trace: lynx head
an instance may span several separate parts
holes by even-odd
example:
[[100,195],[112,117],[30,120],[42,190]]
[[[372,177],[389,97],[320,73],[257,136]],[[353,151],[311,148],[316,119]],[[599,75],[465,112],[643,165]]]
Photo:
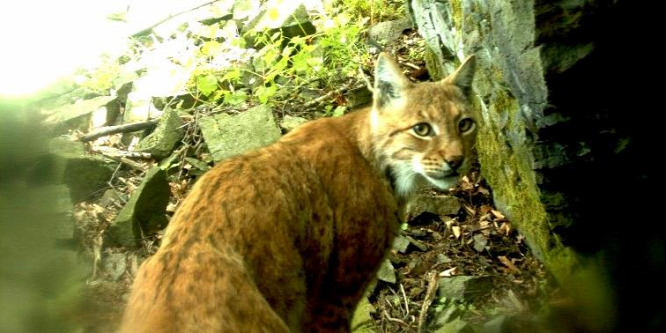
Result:
[[371,112],[371,131],[374,143],[374,151],[384,171],[390,176],[397,194],[403,196],[411,192],[426,181],[443,191],[457,184],[460,175],[466,172],[473,160],[473,151],[477,127],[469,102],[469,98],[475,66],[475,56],[469,56],[455,72],[442,80],[435,82],[413,83],[403,76],[397,65],[386,54],[380,54],[376,66],[373,108]]

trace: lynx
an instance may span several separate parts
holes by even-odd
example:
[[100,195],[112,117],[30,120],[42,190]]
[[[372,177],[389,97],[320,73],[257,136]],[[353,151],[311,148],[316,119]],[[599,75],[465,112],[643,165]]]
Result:
[[470,163],[477,127],[468,101],[474,70],[474,57],[470,57],[451,75],[439,82],[411,83],[388,56],[381,54],[377,61],[372,107],[335,118],[324,118],[303,124],[272,145],[223,161],[201,177],[170,221],[158,252],[143,263],[137,274],[120,332],[349,332],[352,312],[385,256],[399,228],[399,210],[407,195],[419,186],[429,183],[440,189],[451,188]]

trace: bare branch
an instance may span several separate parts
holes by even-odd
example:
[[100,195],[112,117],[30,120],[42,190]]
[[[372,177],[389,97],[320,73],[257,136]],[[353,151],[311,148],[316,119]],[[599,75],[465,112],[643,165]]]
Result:
[[438,276],[436,271],[429,272],[428,286],[425,298],[422,305],[421,312],[419,315],[418,325],[417,332],[420,333],[424,332],[424,323],[427,317],[427,313],[430,306],[434,299],[437,290],[438,282]]
[[113,126],[102,127],[95,131],[82,136],[79,140],[83,142],[89,141],[105,136],[113,134],[120,133],[132,132],[142,130],[148,128],[157,124],[158,119],[155,119],[147,121]]

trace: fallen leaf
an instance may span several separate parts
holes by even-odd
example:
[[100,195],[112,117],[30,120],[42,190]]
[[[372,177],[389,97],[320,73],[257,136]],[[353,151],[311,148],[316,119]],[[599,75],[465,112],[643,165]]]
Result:
[[463,206],[464,208],[470,216],[474,216],[475,215],[475,211],[474,208],[467,204],[464,204]]
[[452,226],[451,228],[454,235],[457,240],[459,238],[461,234],[461,230],[459,226]]
[[445,270],[437,275],[439,275],[441,277],[448,277],[453,276],[458,274],[458,270],[457,267],[452,267],[452,268]]
[[505,256],[498,256],[499,261],[504,265],[511,271],[519,273],[520,271],[514,264],[514,263]]
[[490,212],[491,209],[492,211],[492,207],[489,205],[482,205],[479,209],[479,213],[482,215],[484,215]]
[[447,229],[451,229],[452,227],[452,225],[456,222],[453,219],[449,218],[444,222],[445,224]]
[[511,231],[511,227],[509,223],[502,223],[500,227],[499,228],[499,232],[504,235],[509,235],[510,231]]
[[168,203],[166,208],[166,212],[173,213],[175,212],[178,205],[176,204],[178,203]]
[[505,216],[500,212],[496,210],[492,209],[491,208],[491,212],[496,218],[501,220],[505,219]]

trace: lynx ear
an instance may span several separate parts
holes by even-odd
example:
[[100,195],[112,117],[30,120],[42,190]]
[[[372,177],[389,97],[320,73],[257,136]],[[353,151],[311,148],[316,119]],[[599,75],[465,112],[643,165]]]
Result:
[[389,56],[384,53],[381,53],[378,58],[376,65],[375,74],[374,97],[374,103],[376,108],[380,108],[391,102],[393,100],[400,98],[404,89],[409,83],[409,82],[404,76],[397,65]]
[[444,81],[445,82],[455,85],[462,89],[465,94],[467,94],[470,92],[473,79],[475,71],[475,55],[470,55],[472,56],[467,57],[460,67],[453,73],[445,78]]

